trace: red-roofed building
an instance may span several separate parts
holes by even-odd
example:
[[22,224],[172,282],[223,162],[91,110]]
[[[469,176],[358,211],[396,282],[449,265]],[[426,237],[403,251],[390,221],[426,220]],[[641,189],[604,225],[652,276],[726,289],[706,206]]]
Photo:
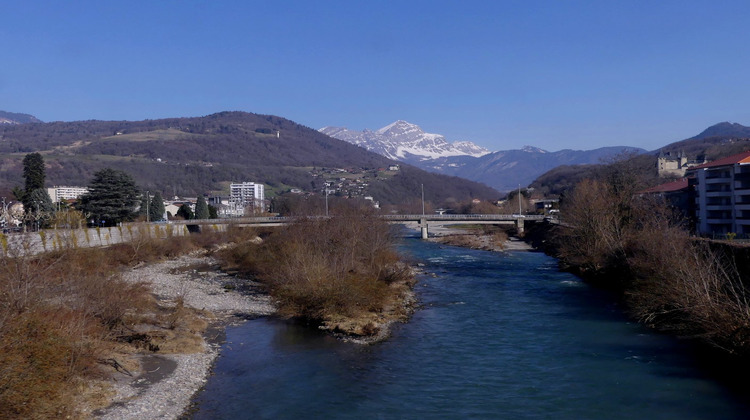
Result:
[[686,219],[692,219],[694,211],[691,200],[692,196],[688,178],[681,178],[681,179],[652,187],[641,192],[641,194],[648,194],[662,197],[670,206],[677,210],[679,210]]
[[695,201],[696,232],[704,235],[734,233],[740,235],[750,235],[750,152],[745,152],[687,169],[690,180],[690,185],[694,187]]
[[688,178],[681,178],[681,179],[652,187],[646,190],[642,191],[642,193],[657,194],[661,194],[675,192],[688,189]]

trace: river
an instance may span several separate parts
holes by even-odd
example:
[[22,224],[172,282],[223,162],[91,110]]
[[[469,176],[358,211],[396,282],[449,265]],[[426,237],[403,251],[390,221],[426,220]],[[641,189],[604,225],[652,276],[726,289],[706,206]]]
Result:
[[227,328],[226,341],[207,385],[195,398],[192,419],[286,419],[317,418],[392,419],[396,418],[581,419],[738,419],[750,416],[745,390],[722,381],[690,343],[654,332],[627,320],[613,298],[585,284],[571,274],[559,272],[554,258],[535,252],[496,253],[443,246],[406,237],[402,249],[424,265],[427,274],[421,276],[416,290],[422,306],[408,323],[396,326],[390,339],[377,345],[364,346],[343,342],[311,328],[265,317]]

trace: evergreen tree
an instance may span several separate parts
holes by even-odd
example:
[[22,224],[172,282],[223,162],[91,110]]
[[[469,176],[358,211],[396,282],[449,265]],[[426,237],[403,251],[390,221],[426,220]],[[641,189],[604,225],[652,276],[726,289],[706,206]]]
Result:
[[[35,200],[37,204],[41,201],[45,201],[43,197],[39,194],[32,199],[31,193],[36,190],[44,189],[46,175],[43,157],[38,153],[32,153],[26,155],[23,160],[23,175],[25,182],[25,187],[23,191],[18,190],[13,192],[17,198],[21,200],[24,205],[24,210],[27,215],[36,210],[35,206]],[[47,196],[46,201],[51,199]],[[45,195],[47,195],[45,190]],[[20,192],[20,197],[18,196]]]
[[209,218],[212,219],[217,219],[218,217],[218,212],[217,208],[211,205],[208,205],[209,214]]
[[209,219],[210,217],[209,208],[207,203],[204,197],[200,195],[197,200],[195,210],[195,219]]
[[25,180],[25,191],[28,195],[31,191],[44,188],[45,184],[46,175],[43,157],[40,153],[32,153],[25,156],[23,162],[23,176]]
[[178,210],[176,216],[183,218],[185,220],[189,220],[194,218],[194,216],[193,212],[190,207],[189,204],[183,204]]
[[123,221],[133,220],[136,215],[135,210],[139,200],[139,192],[132,177],[125,172],[108,168],[95,172],[93,179],[88,187],[89,192],[80,198],[80,209],[98,224],[113,225]]
[[157,191],[154,194],[149,204],[148,210],[149,214],[149,220],[152,222],[165,220],[164,219],[165,208],[163,199],[161,193]]

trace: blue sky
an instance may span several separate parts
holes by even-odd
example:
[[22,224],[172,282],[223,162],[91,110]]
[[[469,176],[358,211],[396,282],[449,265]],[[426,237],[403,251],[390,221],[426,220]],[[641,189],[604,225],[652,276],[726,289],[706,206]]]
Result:
[[229,109],[278,115],[316,129],[328,125],[376,129],[401,118],[421,126],[425,131],[443,134],[450,140],[469,140],[495,151],[531,145],[551,150],[627,145],[651,149],[695,135],[712,124],[728,120],[750,126],[750,1],[573,1],[436,1],[21,1],[3,3],[0,30],[0,110],[33,114],[44,121],[103,120],[135,120],[204,115]]

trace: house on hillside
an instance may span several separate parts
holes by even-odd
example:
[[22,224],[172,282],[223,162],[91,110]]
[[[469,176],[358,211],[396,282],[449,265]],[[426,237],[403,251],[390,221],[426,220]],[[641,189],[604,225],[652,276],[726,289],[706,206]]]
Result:
[[708,163],[690,168],[686,171],[689,178],[689,186],[694,192],[694,212],[696,223],[696,233],[704,235],[711,235],[733,233],[742,236],[750,236],[750,152],[744,152]]

